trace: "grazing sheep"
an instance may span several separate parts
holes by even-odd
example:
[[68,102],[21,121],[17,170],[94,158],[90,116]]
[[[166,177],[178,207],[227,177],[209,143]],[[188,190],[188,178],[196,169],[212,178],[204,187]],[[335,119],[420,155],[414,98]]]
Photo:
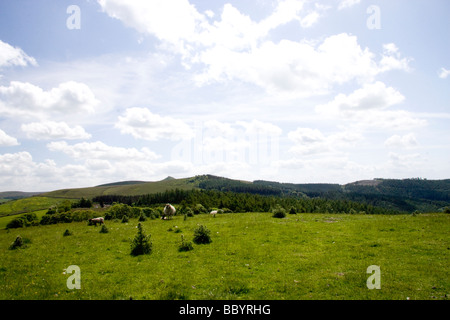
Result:
[[215,216],[218,212],[217,210],[216,210],[214,210],[210,212],[211,216],[212,214],[214,218]]
[[170,219],[175,215],[176,209],[169,203],[165,205],[163,215],[161,218],[162,219]]
[[102,217],[99,217],[95,218],[89,219],[89,225],[90,225],[94,224],[96,227],[97,223],[102,224],[104,224],[104,218]]

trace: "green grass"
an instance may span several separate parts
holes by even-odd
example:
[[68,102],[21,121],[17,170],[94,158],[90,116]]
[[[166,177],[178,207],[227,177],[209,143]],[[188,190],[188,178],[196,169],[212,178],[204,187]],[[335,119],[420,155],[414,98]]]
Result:
[[[152,254],[134,257],[130,255],[130,244],[137,232],[138,219],[131,219],[129,223],[107,221],[108,233],[99,233],[100,228],[81,223],[64,224],[0,231],[0,299],[136,299],[276,299],[446,299],[450,293],[449,259],[450,255],[449,233],[450,215],[436,214],[383,216],[379,215],[347,215],[305,214],[289,215],[283,219],[272,218],[271,213],[238,213],[217,215],[214,219],[211,215],[198,215],[185,221],[181,215],[170,221],[152,220],[142,222],[144,233],[151,234]],[[194,249],[186,252],[178,252],[182,233],[187,241],[191,241],[197,225],[205,225],[211,232],[212,243],[200,245],[194,244]],[[378,265],[381,269],[381,290],[369,290],[365,284],[369,275],[365,272],[370,265]],[[69,265],[78,265],[81,271],[81,289],[67,289],[66,282],[69,276],[64,271]],[[7,250],[18,234],[30,241],[26,249]],[[66,228],[74,235],[62,236]]]
[[126,184],[122,185],[120,184],[83,188],[67,189],[57,190],[43,194],[44,196],[56,198],[73,198],[80,199],[81,197],[90,198],[102,195],[122,195],[126,196],[133,195],[151,194],[173,189],[190,190],[198,187],[198,182],[190,181],[193,178],[186,178],[184,179],[162,180],[163,181],[148,182],[128,185]]
[[61,199],[56,199],[47,197],[35,196],[37,197],[32,197],[21,199],[8,201],[0,204],[0,217],[4,216],[13,215],[31,212],[47,209],[53,205],[57,204],[63,200]]

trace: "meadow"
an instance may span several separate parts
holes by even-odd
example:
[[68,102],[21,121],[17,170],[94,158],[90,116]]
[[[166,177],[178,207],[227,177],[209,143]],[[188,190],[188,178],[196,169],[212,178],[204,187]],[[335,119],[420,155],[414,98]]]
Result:
[[[137,232],[138,219],[130,219],[128,223],[117,221],[105,221],[109,233],[99,233],[101,227],[89,226],[84,222],[39,226],[0,231],[0,299],[50,299],[148,299],[169,300],[178,299],[299,300],[364,300],[368,299],[401,300],[409,299],[438,300],[448,299],[450,292],[449,262],[450,254],[449,230],[450,214],[395,215],[337,214],[303,214],[287,215],[284,219],[273,218],[270,213],[232,213],[215,215],[201,214],[191,217],[175,216],[173,220],[148,219],[141,223],[145,233],[151,235],[152,251],[149,255],[130,256],[130,244]],[[212,243],[208,244],[193,244],[193,251],[178,252],[182,234],[187,241],[192,241],[194,229],[199,225],[205,225],[211,232]],[[381,289],[368,289],[366,282],[369,276],[367,268],[372,265],[380,266]],[[81,289],[68,289],[67,280],[71,275],[65,271],[71,264],[80,267]],[[18,235],[27,240],[26,247],[14,250],[7,249]],[[62,236],[66,229],[73,233],[69,236]]]

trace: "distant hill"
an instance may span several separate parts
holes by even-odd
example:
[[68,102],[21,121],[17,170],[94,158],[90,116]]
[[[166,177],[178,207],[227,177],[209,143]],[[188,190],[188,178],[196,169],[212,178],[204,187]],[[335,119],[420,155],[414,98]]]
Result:
[[6,192],[0,192],[0,199],[11,200],[15,200],[29,197],[38,195],[42,193],[43,192],[30,192],[12,191],[8,191]]
[[120,182],[116,182],[110,183],[99,185],[96,187],[106,187],[117,186],[132,185],[146,183],[145,181],[124,181]]
[[57,198],[91,198],[102,195],[138,195],[155,193],[173,189],[189,190],[198,187],[198,183],[194,182],[193,178],[175,179],[167,179],[153,182],[133,181],[115,182],[93,187],[55,190],[55,191],[44,193],[41,196]]
[[[394,179],[385,179],[363,180],[343,185],[336,184],[318,183],[298,184],[259,180],[253,181],[236,180],[212,175],[200,175],[195,177],[176,179],[170,176],[160,181],[149,182],[141,181],[126,181],[109,183],[93,187],[57,190],[39,194],[43,197],[55,198],[76,199],[84,198],[89,199],[99,196],[113,195],[122,196],[133,196],[160,193],[169,190],[190,190],[194,189],[213,190],[224,192],[246,193],[278,197],[315,198],[322,198],[332,200],[346,200],[358,202],[397,211],[408,212],[418,211],[423,212],[441,211],[446,207],[450,207],[450,179],[442,180],[407,179],[398,180]],[[34,195],[36,193],[28,193],[12,192],[10,193],[0,193],[0,195],[22,197]]]

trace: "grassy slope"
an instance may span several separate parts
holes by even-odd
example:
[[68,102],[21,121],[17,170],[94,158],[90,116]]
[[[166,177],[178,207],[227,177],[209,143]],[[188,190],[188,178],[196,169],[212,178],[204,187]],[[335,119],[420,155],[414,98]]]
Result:
[[[153,251],[150,255],[130,257],[130,242],[136,234],[137,219],[132,219],[129,224],[107,221],[109,234],[99,234],[99,227],[89,227],[84,223],[78,223],[33,227],[8,232],[0,229],[0,299],[127,299],[131,297],[135,299],[408,299],[443,299],[450,293],[449,261],[449,229],[450,215],[441,214],[384,216],[307,214],[291,215],[283,219],[275,219],[268,213],[223,214],[214,218],[209,215],[199,215],[184,221],[180,215],[171,221],[149,220],[143,223],[144,231],[152,237]],[[213,243],[206,245],[194,245],[194,251],[179,253],[177,249],[181,234],[192,241],[193,231],[198,224],[206,225],[211,231]],[[65,284],[69,276],[63,272],[69,265],[78,265],[81,270],[81,290],[68,290]],[[367,269],[371,265],[379,265],[381,269],[381,290],[370,290],[366,287]],[[29,247],[12,251],[7,249],[17,234],[30,239]],[[68,237],[61,236],[66,228],[75,233]],[[167,230],[176,225],[182,233]]]
[[94,187],[58,190],[42,194],[43,196],[57,198],[90,198],[101,195],[139,195],[152,193],[163,192],[167,190],[176,188],[186,190],[192,189],[197,187],[199,183],[189,182],[192,178],[187,178],[183,179],[163,180],[162,181],[150,182],[128,185],[111,185]]

